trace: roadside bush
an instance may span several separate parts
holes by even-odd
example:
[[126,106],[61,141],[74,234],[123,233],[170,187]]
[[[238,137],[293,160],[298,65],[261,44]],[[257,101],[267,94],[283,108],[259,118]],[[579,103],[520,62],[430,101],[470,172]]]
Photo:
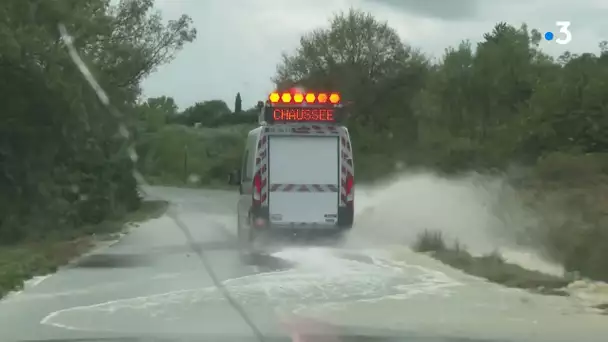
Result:
[[496,283],[511,287],[545,291],[548,289],[553,290],[562,288],[568,284],[569,280],[561,277],[557,277],[526,269],[520,266],[506,262],[504,258],[500,255],[499,251],[495,251],[486,255],[478,256],[473,256],[461,245],[456,241],[453,245],[449,245],[444,239],[440,231],[425,231],[419,235],[412,247],[416,251],[429,253],[434,258],[445,264],[461,270],[471,275],[483,278]]
[[447,247],[442,234],[441,231],[432,231],[426,230],[419,234],[413,246],[413,249],[418,252],[431,252],[446,251]]
[[157,132],[145,134],[141,137],[138,146],[138,151],[141,155],[139,167],[142,171],[152,182],[164,184],[187,184],[194,174],[197,185],[226,185],[227,176],[232,170],[240,168],[241,156],[244,150],[245,137],[251,126],[228,126],[220,129],[200,128],[194,128],[176,125],[168,125]]

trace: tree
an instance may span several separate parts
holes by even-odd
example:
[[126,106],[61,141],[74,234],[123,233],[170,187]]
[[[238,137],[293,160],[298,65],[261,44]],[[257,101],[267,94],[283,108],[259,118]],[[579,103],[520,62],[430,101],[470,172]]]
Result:
[[185,44],[193,41],[196,37],[196,29],[191,27],[192,19],[186,15],[182,15],[178,20],[169,20],[166,26],[163,22],[160,12],[153,10],[154,0],[124,0],[108,11],[111,19],[108,24],[111,28],[106,38],[95,40],[97,48],[113,50],[112,59],[104,58],[109,56],[100,53],[102,70],[109,73],[114,79],[113,85],[119,87],[129,87],[138,86],[140,82],[160,65],[165,64],[173,60],[176,53],[182,49]]
[[151,108],[158,109],[165,113],[168,116],[175,116],[178,112],[178,107],[175,102],[175,100],[171,97],[163,96],[153,98],[147,98],[146,105]]
[[355,84],[359,81],[370,83],[375,83],[387,77],[406,64],[411,53],[411,48],[404,46],[396,32],[385,23],[379,22],[370,14],[352,9],[347,13],[342,13],[337,15],[331,20],[329,28],[318,29],[302,37],[300,41],[300,46],[293,55],[283,54],[282,61],[277,68],[277,73],[273,80],[280,87],[290,86],[302,83],[313,86],[344,87],[349,84]]
[[241,113],[242,109],[242,102],[240,93],[237,93],[235,100],[235,107],[234,112],[238,114]]
[[221,100],[209,100],[211,101],[197,102],[193,106],[186,108],[182,114],[184,117],[185,124],[192,126],[196,123],[201,123],[202,126],[212,127],[216,127],[219,125],[219,121],[224,117],[228,116],[231,112],[227,104]]
[[165,25],[157,13],[153,13],[152,0],[122,1],[115,5],[107,0],[21,1],[9,0],[0,5],[1,16],[12,20],[0,21],[0,93],[4,95],[0,129],[3,139],[0,150],[0,240],[3,244],[34,235],[39,236],[70,231],[137,207],[139,203],[133,171],[133,164],[127,152],[127,142],[117,132],[119,122],[99,100],[98,95],[89,85],[66,49],[58,30],[60,22],[66,28],[81,59],[112,100],[113,105],[124,112],[133,109],[140,92],[140,81],[158,66],[171,60],[184,44],[194,39],[196,32],[190,28],[191,20],[186,15]]
[[[419,53],[403,43],[395,30],[389,27],[387,23],[378,21],[370,14],[352,9],[346,13],[341,13],[333,17],[328,28],[318,29],[302,37],[299,46],[293,54],[284,54],[273,79],[279,89],[299,85],[305,88],[331,89],[341,91],[343,99],[354,101],[351,111],[352,116],[348,123],[355,146],[355,153],[388,153],[395,158],[404,153],[404,145],[411,145],[416,139],[417,126],[409,102],[422,86],[428,67],[428,61]],[[370,164],[369,172],[382,172],[377,170],[381,168],[390,169],[394,163],[388,158],[382,159],[388,162],[383,166],[376,165],[373,171]],[[360,175],[366,174],[363,170]]]
[[147,127],[153,130],[158,130],[166,123],[178,121],[178,107],[172,97],[160,96],[162,97],[148,98],[144,104],[139,107],[140,120],[147,122]]

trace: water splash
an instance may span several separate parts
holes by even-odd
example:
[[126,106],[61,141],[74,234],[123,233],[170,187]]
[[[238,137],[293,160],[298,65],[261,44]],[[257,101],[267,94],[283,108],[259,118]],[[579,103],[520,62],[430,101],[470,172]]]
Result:
[[461,177],[447,178],[428,172],[422,172],[401,175],[389,183],[357,191],[357,215],[354,236],[358,241],[362,240],[382,244],[396,244],[411,245],[424,230],[440,231],[449,242],[457,240],[475,255],[487,254],[497,250],[509,261],[526,268],[557,275],[563,274],[562,267],[543,259],[534,251],[518,244],[515,237],[520,232],[535,228],[540,222],[537,216],[523,205],[516,193],[503,179],[476,174],[471,174]]

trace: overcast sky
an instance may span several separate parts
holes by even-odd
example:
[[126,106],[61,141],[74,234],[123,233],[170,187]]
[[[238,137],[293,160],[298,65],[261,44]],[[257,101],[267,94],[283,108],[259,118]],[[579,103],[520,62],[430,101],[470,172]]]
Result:
[[198,101],[221,99],[233,107],[235,94],[240,91],[245,109],[265,98],[272,89],[271,79],[283,51],[291,52],[298,46],[301,35],[315,28],[325,26],[332,15],[340,11],[346,11],[351,7],[371,12],[377,19],[389,22],[405,42],[439,58],[447,46],[456,46],[463,38],[476,42],[498,22],[503,21],[518,26],[523,22],[543,32],[549,31],[558,32],[555,21],[571,21],[572,42],[566,46],[543,41],[542,48],[555,56],[567,49],[573,52],[598,51],[598,41],[608,38],[608,0],[372,0],[155,0],[165,19],[176,18],[184,12],[192,17],[198,32],[198,39],[184,48],[173,62],[162,67],[144,83],[144,94],[149,97],[164,95],[172,96],[182,109]]

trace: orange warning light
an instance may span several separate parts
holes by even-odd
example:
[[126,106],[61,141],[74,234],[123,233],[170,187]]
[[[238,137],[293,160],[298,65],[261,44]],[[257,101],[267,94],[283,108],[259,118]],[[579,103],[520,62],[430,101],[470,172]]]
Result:
[[313,93],[307,93],[305,97],[307,103],[311,104],[315,102],[316,98],[315,94]]
[[292,95],[289,93],[283,93],[281,96],[281,101],[284,103],[290,103],[292,99]]
[[332,93],[329,97],[329,99],[332,104],[336,104],[340,102],[340,95],[337,93]]
[[298,103],[302,103],[304,99],[304,95],[300,93],[297,93],[293,95],[293,98],[294,102]]
[[279,93],[275,92],[274,92],[269,95],[269,99],[271,103],[276,103],[280,101],[280,97]]
[[319,95],[318,93],[317,99],[319,103],[326,103],[328,99],[328,95],[324,93],[320,93]]

